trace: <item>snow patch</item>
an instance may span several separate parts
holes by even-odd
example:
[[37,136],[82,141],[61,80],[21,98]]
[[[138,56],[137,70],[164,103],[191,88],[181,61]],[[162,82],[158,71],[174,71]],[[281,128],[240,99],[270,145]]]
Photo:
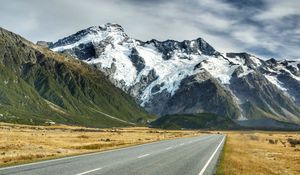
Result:
[[[244,73],[240,73],[238,76],[238,77],[242,77],[248,75],[250,73],[254,72],[254,70],[249,68],[250,67],[246,66],[245,60],[237,56],[232,58],[229,57],[225,59],[227,59],[233,64],[239,65],[242,68],[243,72]],[[256,58],[258,60],[257,62],[256,64],[262,65],[261,64],[260,62],[258,63],[259,60],[255,57],[252,58]]]
[[270,75],[264,75],[270,82],[283,91],[287,91],[287,89],[282,86],[284,84],[278,80],[276,76]]
[[256,57],[252,56],[250,56],[250,58],[256,65],[258,67],[262,65],[262,63],[260,59]]
[[88,61],[85,61],[89,64],[101,64],[102,69],[103,68],[112,68],[113,63],[116,67],[115,71],[112,76],[118,81],[122,81],[123,80],[126,86],[130,86],[134,83],[137,76],[137,71],[135,67],[131,61],[129,57],[131,50],[132,45],[128,43],[124,43],[122,44],[117,44],[111,45],[111,44],[106,47],[104,52],[97,58],[93,58]]
[[206,69],[211,75],[219,80],[223,84],[230,84],[230,80],[234,71],[240,65],[234,65],[236,64],[231,65],[229,61],[226,60],[221,57],[210,57],[210,59],[208,59],[202,63],[202,68]]
[[[146,102],[150,100],[151,96],[155,94],[160,93],[165,90],[173,96],[175,92],[179,87],[181,82],[185,77],[193,75],[199,72],[194,70],[195,66],[202,61],[209,58],[204,56],[194,55],[185,55],[179,51],[176,51],[171,59],[165,61],[162,57],[162,54],[158,52],[154,49],[152,45],[147,45],[146,47],[138,46],[137,45],[137,49],[141,57],[143,57],[145,61],[145,67],[140,73],[140,74],[136,80],[136,82],[139,82],[142,75],[148,75],[151,70],[154,70],[159,77],[157,79],[147,86],[141,96],[142,106],[144,106]],[[152,93],[152,88],[157,85],[161,85],[159,91]],[[188,59],[182,59],[181,56],[183,55],[190,58]]]

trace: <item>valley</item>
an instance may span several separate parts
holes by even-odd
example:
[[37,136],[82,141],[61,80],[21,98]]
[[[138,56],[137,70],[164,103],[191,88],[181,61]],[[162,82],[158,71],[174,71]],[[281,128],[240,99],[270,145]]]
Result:
[[0,0],[0,175],[183,175],[300,175],[300,9],[300,0],[175,0],[171,1],[161,0],[80,0],[76,1],[64,0],[41,1],[35,0]]
[[[103,25],[90,27],[53,43],[49,42],[34,44],[20,36],[4,29],[0,28],[1,39],[0,44],[0,81],[4,81],[0,85],[0,121],[37,125],[41,125],[51,122],[69,125],[80,125],[88,127],[148,126],[152,121],[156,128],[169,128],[173,125],[178,129],[184,128],[191,129],[231,129],[238,128],[278,130],[299,130],[300,119],[299,96],[299,69],[300,63],[296,60],[291,61],[263,60],[253,55],[246,53],[222,53],[217,51],[203,39],[185,40],[181,42],[172,40],[160,41],[156,40],[142,41],[128,37],[121,25],[109,23]],[[193,127],[183,122],[192,123],[197,121]]]
[[300,132],[294,132],[258,131],[216,131],[194,130],[165,130],[143,127],[103,128],[102,129],[81,127],[77,126],[56,125],[50,126],[37,126],[0,123],[0,166],[6,166],[33,162],[70,156],[116,149],[165,140],[171,140],[181,138],[192,138],[200,136],[209,136],[213,134],[222,134],[226,135],[226,141],[220,157],[220,162],[216,170],[218,174],[222,175],[249,174],[289,174],[294,175],[299,174],[300,150]]
[[[0,82],[0,119],[0,162],[0,166],[8,166],[39,161],[59,158],[127,147],[131,150],[133,146],[151,142],[164,148],[158,150],[142,145],[140,149],[163,154],[165,159],[142,153],[137,159],[144,158],[145,165],[136,159],[134,170],[142,166],[146,169],[148,163],[159,161],[169,162],[156,171],[163,171],[167,174],[173,174],[175,170],[165,171],[168,166],[183,165],[178,159],[189,153],[186,163],[193,161],[192,169],[180,169],[184,174],[191,170],[194,175],[202,166],[202,173],[208,168],[209,174],[213,174],[220,154],[224,145],[221,161],[216,170],[218,174],[299,174],[299,132],[300,113],[299,104],[299,61],[277,61],[272,59],[265,61],[246,53],[231,53],[223,54],[215,50],[202,39],[181,42],[175,41],[160,42],[156,40],[144,42],[129,38],[118,24],[107,24],[103,26],[88,28],[48,46],[36,45],[16,34],[0,28]],[[173,162],[168,151],[173,148],[178,158],[177,162]],[[125,151],[127,158],[123,163],[130,166],[131,152]],[[1,169],[8,170],[18,171],[18,166]],[[110,152],[95,158],[102,160],[103,156],[111,156]],[[50,175],[55,166],[50,165],[48,170]],[[96,55],[89,55],[90,49],[94,50]],[[106,169],[108,174],[116,168]],[[64,168],[71,168],[61,166],[61,171],[67,172]],[[119,167],[113,160],[111,165]],[[202,158],[199,162],[195,153]],[[189,143],[182,138],[190,138]],[[39,166],[38,171],[42,171],[43,166]],[[119,151],[120,157],[125,152]],[[20,172],[28,170],[20,168]],[[156,172],[154,168],[149,174]],[[119,166],[125,169],[129,166]],[[268,132],[259,130],[273,130]],[[295,132],[282,132],[288,130]],[[128,169],[127,173],[133,171]]]
[[185,131],[175,130],[167,130],[153,129],[145,127],[108,128],[99,129],[95,128],[88,128],[76,126],[57,125],[55,126],[40,126],[20,125],[5,123],[0,123],[0,166],[5,166],[42,160],[81,154],[108,150],[125,147],[146,143],[164,140],[205,135],[206,132],[186,130]]

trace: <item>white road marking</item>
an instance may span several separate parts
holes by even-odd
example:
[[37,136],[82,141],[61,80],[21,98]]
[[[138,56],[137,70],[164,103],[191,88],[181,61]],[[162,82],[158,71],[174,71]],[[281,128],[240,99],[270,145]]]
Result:
[[87,174],[91,172],[97,171],[103,169],[101,168],[95,168],[97,169],[93,169],[88,171],[86,171],[75,175],[82,175]]
[[151,154],[143,154],[145,155],[138,156],[138,158],[142,158],[150,155]]
[[225,135],[222,140],[219,145],[218,145],[216,149],[208,160],[205,165],[200,172],[199,175],[203,175],[203,174],[211,161],[212,161],[213,158],[222,144],[225,139]]
[[180,146],[184,145],[186,143],[181,143]]
[[169,150],[173,148],[174,147],[169,147],[164,150]]

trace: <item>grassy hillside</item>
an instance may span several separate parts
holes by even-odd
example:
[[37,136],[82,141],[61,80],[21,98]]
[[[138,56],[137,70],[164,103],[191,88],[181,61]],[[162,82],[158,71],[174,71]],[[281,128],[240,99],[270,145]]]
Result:
[[[94,127],[125,126],[134,123],[142,123],[152,118],[144,110],[137,106],[133,100],[119,89],[113,86],[102,73],[90,67],[84,63],[73,58],[55,53],[45,48],[33,44],[19,36],[10,32],[0,28],[0,121],[31,124],[42,124],[50,120],[58,123],[82,125]],[[104,115],[108,114],[112,116]]]

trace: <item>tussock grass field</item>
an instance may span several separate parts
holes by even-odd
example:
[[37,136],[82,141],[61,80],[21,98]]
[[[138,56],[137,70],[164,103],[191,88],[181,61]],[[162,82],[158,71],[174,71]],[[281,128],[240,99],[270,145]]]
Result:
[[30,162],[38,160],[49,159],[92,152],[108,150],[118,148],[161,140],[185,137],[190,137],[203,134],[199,131],[177,131],[153,129],[144,127],[132,127],[124,128],[102,129],[68,126],[63,125],[53,126],[40,126],[20,125],[4,123],[0,123],[0,166],[3,166]]
[[[0,123],[0,166],[5,166],[36,161],[86,153],[101,151],[124,147],[162,140],[196,136],[197,135],[202,135],[213,132],[182,130],[162,130],[143,127],[114,128],[102,129],[60,125],[52,126],[42,126],[20,125],[4,123]],[[221,131],[217,133],[227,134],[227,139],[221,157],[220,165],[217,170],[217,174],[232,175],[240,175],[281,174],[300,175],[300,132],[274,132],[252,131],[229,131],[223,132]]]
[[227,134],[227,138],[225,146],[223,150],[223,154],[221,158],[221,163],[218,169],[217,174],[231,175],[263,175],[261,174],[268,175],[274,174],[277,175],[300,175],[300,133],[292,132],[274,132],[252,131],[247,132],[245,131],[237,131],[235,132],[224,132]]

